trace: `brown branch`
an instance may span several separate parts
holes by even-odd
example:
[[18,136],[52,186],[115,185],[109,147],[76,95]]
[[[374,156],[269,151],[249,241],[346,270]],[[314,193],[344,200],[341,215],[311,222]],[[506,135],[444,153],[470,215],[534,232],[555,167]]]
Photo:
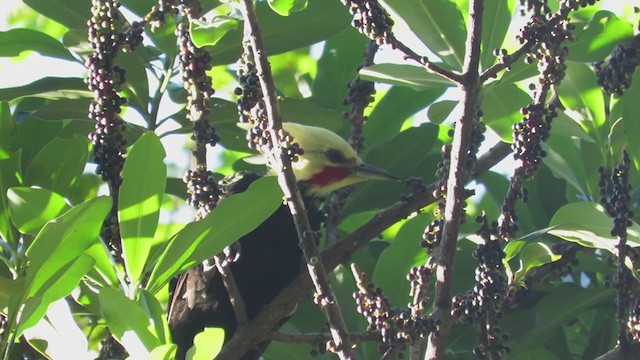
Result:
[[293,218],[306,262],[308,271],[313,281],[317,294],[318,302],[321,306],[329,323],[336,351],[341,359],[352,359],[351,348],[348,331],[322,261],[321,262],[316,244],[316,237],[310,225],[306,209],[291,166],[291,160],[281,146],[279,134],[282,129],[282,118],[279,110],[278,101],[271,72],[252,0],[244,0],[240,3],[245,25],[245,37],[250,42],[263,94],[266,112],[269,124],[273,150],[274,167],[278,175],[278,179]]
[[433,334],[429,337],[425,359],[444,359],[448,329],[452,321],[451,314],[451,300],[453,293],[453,263],[459,231],[459,227],[464,217],[465,191],[465,184],[467,180],[467,161],[471,138],[471,134],[477,114],[478,98],[480,86],[478,69],[479,65],[483,6],[483,0],[472,0],[469,5],[469,30],[466,43],[466,52],[462,87],[463,95],[463,114],[455,129],[451,152],[450,167],[447,183],[447,195],[444,216],[443,233],[440,244],[433,255],[436,263],[436,284],[433,311],[433,316],[441,321],[438,334]]
[[432,73],[440,76],[455,84],[461,85],[463,81],[463,76],[455,73],[444,68],[430,61],[427,57],[419,55],[410,48],[400,41],[398,40],[392,35],[389,40],[391,47],[403,53],[405,60],[409,59],[417,62],[427,70]]
[[527,54],[531,49],[534,43],[531,41],[527,41],[517,50],[513,53],[508,55],[505,59],[505,61],[494,65],[485,71],[480,75],[480,84],[484,83],[490,79],[495,78],[500,71],[507,69],[523,56]]
[[[276,341],[312,344],[320,344],[332,340],[331,334],[325,333],[315,333],[297,334],[275,331],[268,334],[268,339]],[[359,342],[376,341],[380,338],[380,334],[377,332],[365,332],[363,333],[350,333],[350,339],[354,342]]]
[[221,276],[224,285],[227,291],[238,326],[239,327],[243,326],[247,323],[248,319],[246,312],[245,303],[235,280],[235,278],[229,266],[224,266],[223,261],[224,255],[215,255],[214,259],[217,270]]
[[[327,270],[332,270],[349,259],[354,252],[368,244],[369,240],[375,237],[398,221],[438,200],[433,194],[437,184],[432,184],[422,193],[413,195],[392,205],[378,214],[371,220],[354,231],[348,236],[334,246],[322,252],[323,262]],[[227,343],[216,359],[236,359],[247,350],[265,338],[282,318],[288,316],[295,307],[297,303],[312,287],[312,282],[307,273],[302,273],[268,305],[264,308],[257,317],[246,326],[237,330],[234,337]],[[476,168],[475,177],[490,169],[511,153],[509,144],[501,142],[496,145],[489,151],[479,158]]]

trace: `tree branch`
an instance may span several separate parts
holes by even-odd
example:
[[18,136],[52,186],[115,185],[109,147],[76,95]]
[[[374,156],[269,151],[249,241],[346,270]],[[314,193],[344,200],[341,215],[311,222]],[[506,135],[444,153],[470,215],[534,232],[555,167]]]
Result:
[[306,262],[308,271],[313,281],[317,294],[317,302],[322,308],[329,323],[336,351],[341,359],[352,359],[351,348],[348,331],[332,288],[317,249],[315,234],[311,227],[303,200],[291,167],[291,160],[281,146],[282,117],[279,110],[278,101],[271,72],[252,0],[242,0],[241,7],[245,25],[245,37],[250,42],[263,95],[270,131],[275,169],[278,175],[278,181],[283,192],[293,218]]
[[469,5],[470,9],[469,18],[469,30],[466,45],[466,52],[462,87],[463,95],[463,114],[455,129],[451,152],[445,209],[443,218],[444,222],[440,244],[432,255],[436,263],[436,282],[435,295],[432,315],[441,321],[438,333],[429,335],[428,343],[425,359],[444,359],[448,329],[452,321],[451,314],[451,301],[453,293],[453,265],[460,225],[465,215],[464,207],[465,203],[465,184],[468,180],[467,165],[468,154],[471,140],[471,133],[477,116],[480,86],[478,69],[479,65],[483,7],[483,0],[472,0]]

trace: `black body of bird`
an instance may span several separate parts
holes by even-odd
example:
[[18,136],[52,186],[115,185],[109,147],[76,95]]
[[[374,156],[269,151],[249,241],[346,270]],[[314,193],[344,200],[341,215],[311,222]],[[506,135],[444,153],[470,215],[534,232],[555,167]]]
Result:
[[[245,309],[248,319],[256,318],[263,306],[269,303],[300,274],[302,263],[302,252],[299,246],[295,225],[287,206],[283,205],[257,228],[239,240],[240,257],[229,265],[241,296],[245,304]],[[175,289],[180,292],[174,295],[170,319],[174,342],[178,345],[177,359],[183,359],[187,351],[193,344],[193,338],[206,327],[222,327],[225,331],[225,338],[230,340],[236,329],[237,323],[229,297],[221,277],[214,268],[205,273],[201,265],[181,275],[182,281],[193,285]],[[222,191],[226,196],[245,191],[259,176],[253,173],[241,173]],[[309,206],[309,217],[313,229],[320,229],[321,216],[313,206]],[[242,359],[257,359],[267,345],[265,343],[248,352]],[[190,308],[184,291],[193,291],[194,301]],[[310,199],[305,199],[308,205]]]

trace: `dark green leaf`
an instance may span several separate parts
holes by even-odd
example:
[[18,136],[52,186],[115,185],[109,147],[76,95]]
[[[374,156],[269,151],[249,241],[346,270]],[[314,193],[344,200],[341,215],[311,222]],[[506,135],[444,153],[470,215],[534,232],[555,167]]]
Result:
[[440,124],[445,121],[459,102],[454,100],[444,100],[433,104],[428,110],[428,117],[430,122],[436,124]]
[[71,29],[72,28],[87,29],[87,21],[91,15],[90,9],[91,7],[91,2],[84,0],[24,0],[24,3],[41,14],[62,24]]
[[346,94],[347,84],[354,79],[357,74],[357,67],[362,61],[362,54],[366,51],[368,39],[352,27],[348,27],[337,35],[330,38],[325,42],[322,54],[317,63],[318,68],[316,76],[313,83],[312,92],[312,101],[324,107],[337,110],[341,112],[346,110],[343,100]]
[[[379,146],[367,153],[365,162],[383,169],[401,178],[412,176],[419,176],[424,178],[427,184],[435,178],[434,170],[437,163],[442,157],[439,151],[441,143],[437,140],[438,128],[431,124],[424,124],[418,127],[410,128],[402,132],[392,140]],[[357,213],[378,208],[383,208],[398,200],[401,194],[408,192],[408,188],[400,182],[396,182],[376,180],[372,180],[358,185],[344,209],[345,214]]]
[[63,197],[58,194],[45,189],[18,187],[13,187],[8,190],[7,195],[10,203],[11,219],[18,229],[24,234],[36,236],[40,229],[49,221],[57,217],[70,209]]
[[531,242],[526,244],[519,254],[518,259],[520,263],[520,267],[514,274],[516,283],[524,278],[532,269],[557,260],[562,256],[554,254],[546,244],[539,242]]
[[19,28],[4,32],[0,31],[0,57],[11,57],[18,56],[25,51],[34,51],[44,56],[48,56],[68,60],[76,60],[71,54],[59,41],[48,35],[39,31],[29,29]]
[[209,46],[215,46],[217,42],[225,36],[230,30],[237,29],[240,24],[238,20],[229,16],[218,16],[209,21],[191,20],[190,32],[193,43],[198,47]]
[[640,114],[640,91],[640,71],[635,71],[633,75],[631,87],[625,91],[620,101],[616,104],[614,109],[618,110],[618,114],[622,115],[627,140],[626,143],[626,150],[636,159],[640,159],[640,141],[636,141],[640,138],[640,121],[638,121],[638,114]]
[[308,4],[308,0],[268,0],[268,4],[272,9],[274,11],[278,14],[282,16],[288,16],[292,13],[298,11],[304,10]]
[[63,98],[51,101],[31,114],[32,117],[42,120],[49,121],[57,121],[74,119],[78,119],[94,123],[88,119],[89,106],[92,100],[87,98],[68,99]]
[[5,101],[12,100],[28,96],[33,96],[52,99],[61,98],[73,98],[92,97],[91,93],[88,89],[82,78],[65,78],[47,77],[35,81],[27,85],[10,88],[0,89],[0,101]]
[[400,132],[405,121],[419,111],[425,108],[431,104],[444,93],[445,88],[436,88],[420,92],[416,92],[410,88],[398,86],[393,86],[378,103],[370,115],[364,128],[363,133],[366,143],[366,151],[373,149],[379,145],[392,139]]
[[65,264],[53,274],[35,292],[33,286],[28,293],[26,301],[21,314],[18,329],[18,335],[35,325],[45,314],[50,304],[68,295],[75,289],[82,278],[91,268],[93,264],[93,260],[88,256],[83,254],[77,254],[78,257]]
[[454,69],[461,70],[464,62],[466,32],[466,28],[462,14],[454,2],[449,0],[385,0],[380,2],[404,21],[414,33],[425,45]]
[[159,291],[170,279],[178,273],[218,253],[233,242],[253,230],[277,209],[281,205],[282,193],[278,190],[277,179],[273,177],[264,177],[252,183],[247,191],[231,196],[210,212],[206,218],[200,221],[189,224],[172,239],[157,262],[151,274],[147,288],[152,293]]
[[493,87],[485,87],[482,96],[482,105],[483,115],[482,119],[485,124],[499,135],[502,141],[509,142],[513,142],[513,124],[519,122],[522,117],[520,113],[520,108],[527,105],[532,100],[529,95],[514,84],[506,84]]
[[33,159],[27,170],[25,179],[25,183],[29,185],[38,185],[65,196],[72,194],[73,187],[82,173],[88,157],[88,140],[83,137],[77,136],[71,139],[56,138],[43,147]]
[[8,102],[2,101],[0,104],[0,159],[6,159],[11,156],[10,141],[14,136],[16,132],[16,125],[12,115],[10,107]]
[[[271,10],[266,2],[257,2],[256,7],[256,12],[259,20],[262,37],[266,47],[267,54],[274,55],[320,42],[346,28],[350,22],[350,17],[346,8],[337,0],[310,0],[307,8],[303,11],[293,13],[289,16],[283,17],[276,14]],[[236,61],[242,52],[242,31],[239,29],[231,31],[214,46],[210,49],[214,65],[228,64]]]
[[27,283],[29,288],[27,295],[31,296],[42,291],[42,287],[62,269],[76,259],[96,241],[104,220],[111,207],[111,199],[106,197],[99,197],[74,207],[58,218],[49,222],[44,226],[26,252],[29,263],[26,274]]
[[128,104],[139,111],[143,115],[148,115],[148,111],[147,107],[149,103],[149,87],[146,69],[144,62],[139,56],[137,52],[133,53],[120,53],[116,58],[115,63],[126,70],[125,76],[126,82],[122,94],[127,98]]
[[412,268],[425,263],[426,255],[421,246],[421,238],[426,226],[432,220],[432,216],[425,214],[421,214],[407,221],[398,232],[391,244],[382,252],[374,270],[372,278],[373,283],[382,288],[385,295],[391,302],[395,306],[403,306],[412,300],[409,294],[410,287],[410,283],[404,280]]
[[100,290],[99,297],[103,316],[111,333],[125,348],[131,357],[136,358],[147,358],[148,354],[155,348],[160,345],[158,338],[149,330],[153,328],[148,317],[142,308],[136,303],[127,297],[121,292],[115,289],[105,287]]
[[576,28],[572,32],[576,39],[568,44],[569,50],[567,60],[583,62],[593,62],[605,59],[611,52],[615,46],[633,37],[633,26],[626,21],[618,18],[612,13],[608,11],[600,11],[588,22],[571,22]]
[[377,64],[360,69],[360,75],[363,79],[376,82],[380,82],[389,84],[409,87],[416,91],[421,91],[429,89],[449,87],[454,85],[444,78],[429,72],[425,68],[411,65],[393,64]]
[[224,329],[218,328],[206,328],[194,337],[194,345],[187,351],[186,358],[188,360],[205,360],[215,358],[222,348],[225,336]]
[[152,132],[146,132],[132,147],[125,162],[122,172],[123,181],[119,191],[118,204],[118,215],[123,248],[123,255],[129,278],[133,284],[137,284],[143,271],[151,246],[151,242],[157,227],[166,181],[166,166],[163,162],[166,154],[163,146],[156,134]]
[[508,0],[506,1],[489,1],[484,3],[482,34],[482,42],[481,65],[482,69],[487,69],[494,64],[497,58],[493,53],[494,49],[500,48],[503,43],[513,15],[515,10],[516,0]]
[[566,113],[580,124],[597,143],[601,145],[604,143],[604,138],[608,132],[608,129],[602,129],[606,121],[604,100],[602,92],[597,84],[595,73],[587,65],[573,62],[567,62],[567,68],[566,75],[558,88],[558,94],[562,103],[567,110],[572,110]]

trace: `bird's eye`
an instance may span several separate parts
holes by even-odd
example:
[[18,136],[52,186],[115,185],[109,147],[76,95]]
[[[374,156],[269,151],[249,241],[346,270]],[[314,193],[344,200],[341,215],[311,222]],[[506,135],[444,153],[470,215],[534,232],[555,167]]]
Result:
[[331,163],[338,164],[342,164],[346,162],[346,160],[344,154],[340,151],[336,149],[328,149],[324,151],[325,158],[326,157]]

